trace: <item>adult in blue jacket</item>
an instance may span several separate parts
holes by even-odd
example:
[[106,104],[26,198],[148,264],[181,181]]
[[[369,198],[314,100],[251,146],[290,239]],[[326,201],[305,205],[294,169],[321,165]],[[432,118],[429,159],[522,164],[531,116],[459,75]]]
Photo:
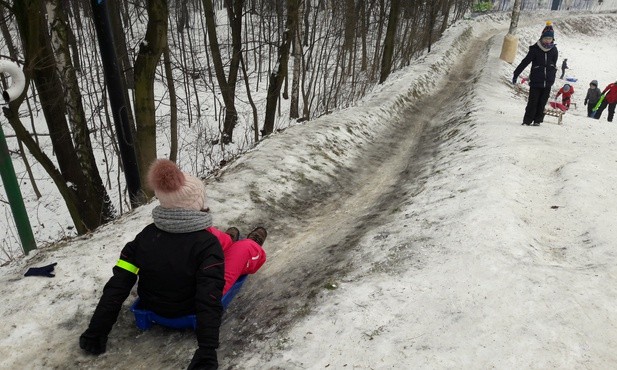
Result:
[[547,21],[544,29],[539,40],[534,44],[530,46],[527,54],[514,71],[512,82],[515,84],[520,73],[531,63],[531,70],[529,76],[529,93],[528,100],[522,124],[538,126],[544,120],[544,109],[551,93],[551,88],[555,81],[557,70],[558,51],[554,41],[554,32],[551,21]]

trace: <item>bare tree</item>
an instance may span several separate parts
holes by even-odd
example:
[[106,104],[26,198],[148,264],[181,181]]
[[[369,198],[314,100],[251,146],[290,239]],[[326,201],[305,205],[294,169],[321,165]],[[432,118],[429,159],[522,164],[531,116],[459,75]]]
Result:
[[[301,31],[302,29],[298,24],[293,35],[293,66],[292,83],[290,107],[290,113],[289,115],[291,119],[295,119],[299,117],[299,88],[301,75],[302,61],[302,40]],[[303,17],[301,15],[305,3],[308,1],[300,1],[298,12],[298,20]]]
[[283,33],[282,41],[279,50],[277,64],[277,70],[270,75],[268,91],[266,101],[265,121],[262,132],[263,135],[268,135],[273,132],[277,104],[283,81],[286,77],[288,68],[288,63],[290,47],[297,23],[298,19],[298,0],[287,0],[287,18],[285,30]]
[[379,82],[380,84],[385,81],[391,72],[392,64],[392,58],[394,50],[396,32],[398,23],[399,7],[399,0],[391,0],[391,5],[386,33],[386,37],[384,43],[384,49],[381,66],[381,72]]
[[53,163],[32,138],[19,119],[17,110],[25,95],[10,104],[5,113],[15,133],[54,181],[66,203],[78,233],[85,233],[112,219],[113,211],[106,193],[97,193],[98,185],[93,186],[98,174],[90,173],[90,165],[83,167],[84,160],[80,159],[78,151],[72,140],[72,134],[65,116],[64,87],[58,73],[57,65],[49,39],[44,10],[41,2],[33,0],[16,1],[9,9],[14,15],[22,38],[25,60],[24,72],[28,81],[33,80],[38,92],[39,99],[48,127],[53,148],[59,167],[59,172]]
[[169,159],[174,162],[177,160],[178,148],[178,117],[177,98],[174,83],[169,52],[169,47],[166,47],[163,54],[165,74],[166,78],[167,90],[169,94],[170,112],[170,148]]
[[[161,55],[167,46],[168,13],[167,0],[147,0],[148,24],[144,40],[140,45],[138,54],[135,64],[135,102],[136,142],[138,150],[138,160],[142,184],[146,184],[147,167],[157,158],[156,141],[156,114],[154,94],[154,83],[156,68],[160,60]],[[144,188],[146,195],[152,196],[151,191]]]
[[225,119],[222,142],[227,143],[232,141],[233,130],[237,122],[237,111],[235,105],[235,88],[241,55],[241,37],[242,11],[244,0],[226,0],[227,11],[230,22],[232,34],[232,54],[228,79],[225,75],[219,43],[217,35],[214,8],[211,0],[203,0],[203,4],[208,36],[209,44],[212,55],[212,61],[214,65],[215,73],[225,105]]
[[103,222],[109,221],[113,218],[114,210],[97,168],[82,101],[82,97],[69,50],[69,40],[71,32],[68,26],[68,21],[61,0],[49,0],[47,4],[47,17],[50,24],[51,38],[51,45],[55,55],[56,67],[64,92],[64,98],[68,120],[72,134],[77,159],[86,179],[91,185],[91,191],[104,201],[99,211],[101,215],[105,215]]
[[341,66],[345,68],[346,59],[349,55],[346,75],[351,73],[352,54],[354,53],[355,35],[356,37],[357,18],[351,15],[355,14],[355,4],[354,0],[345,0],[345,6],[343,14],[344,22],[344,40],[342,50]]

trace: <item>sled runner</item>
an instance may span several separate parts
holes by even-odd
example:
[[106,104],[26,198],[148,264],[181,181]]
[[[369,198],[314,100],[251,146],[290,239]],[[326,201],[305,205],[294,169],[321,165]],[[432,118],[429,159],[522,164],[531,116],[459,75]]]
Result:
[[[195,330],[197,323],[195,314],[174,318],[169,318],[163,317],[149,310],[139,308],[139,297],[129,309],[134,313],[136,326],[143,331],[148,330],[155,324],[175,329],[191,329]],[[223,309],[226,309],[234,297],[239,291],[244,283],[248,275],[242,275],[222,298]]]
[[562,124],[563,114],[564,112],[560,110],[550,109],[545,109],[544,115],[552,116],[558,118],[558,125],[560,125]]

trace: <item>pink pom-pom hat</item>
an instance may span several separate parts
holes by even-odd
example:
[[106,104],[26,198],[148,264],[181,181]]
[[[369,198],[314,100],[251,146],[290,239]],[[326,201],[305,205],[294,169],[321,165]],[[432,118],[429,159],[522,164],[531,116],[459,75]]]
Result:
[[148,186],[155,192],[155,196],[159,199],[160,205],[164,208],[178,208],[199,211],[206,208],[206,195],[205,186],[201,180],[187,173],[181,171],[174,162],[166,159],[157,159],[151,165],[147,176]]

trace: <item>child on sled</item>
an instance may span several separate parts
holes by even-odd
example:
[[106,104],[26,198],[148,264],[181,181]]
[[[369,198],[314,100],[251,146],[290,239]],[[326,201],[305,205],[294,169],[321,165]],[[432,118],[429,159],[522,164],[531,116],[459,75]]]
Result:
[[182,171],[170,160],[156,160],[148,171],[148,182],[161,204],[152,210],[154,222],[146,227],[122,249],[119,260],[113,269],[113,275],[107,283],[87,329],[79,338],[80,347],[91,354],[98,355],[106,351],[107,338],[132,287],[139,280],[137,290],[142,307],[164,317],[172,318],[195,314],[197,322],[196,333],[198,347],[189,365],[189,369],[215,369],[218,365],[216,349],[219,344],[219,330],[223,312],[222,299],[225,289],[229,289],[240,275],[256,272],[265,261],[266,255],[262,247],[268,232],[262,227],[255,228],[245,239],[238,241],[237,229],[231,227],[226,234],[212,226],[212,216],[206,204],[205,184],[199,179]]

